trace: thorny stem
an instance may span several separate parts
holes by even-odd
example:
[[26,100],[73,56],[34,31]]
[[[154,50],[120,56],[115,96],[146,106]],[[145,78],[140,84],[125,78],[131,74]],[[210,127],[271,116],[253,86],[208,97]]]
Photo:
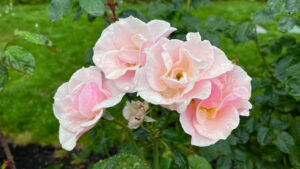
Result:
[[[262,59],[263,63],[266,68],[272,79],[276,79],[273,77],[273,73],[267,62],[266,57],[266,56],[262,54],[261,50],[261,46],[258,39],[258,36],[255,40],[257,50]],[[255,32],[257,35],[256,29],[255,27]]]
[[133,138],[133,134],[131,130],[129,130],[129,138],[132,143],[137,151],[138,155],[139,153],[140,159],[141,157],[143,161],[146,161],[142,153],[137,145],[135,140]]
[[11,169],[16,169],[15,163],[14,162],[13,157],[11,153],[7,143],[3,136],[2,135],[1,130],[0,132],[0,140],[6,156],[8,160],[8,167],[9,165]]
[[109,18],[114,22],[118,21],[117,20],[116,9],[117,6],[118,8],[118,3],[114,2],[114,0],[106,0],[106,2],[105,6],[109,7],[112,13],[112,15],[109,15]]
[[145,160],[145,159],[143,155],[142,154],[142,153],[138,147],[134,139],[133,140],[133,135],[132,131],[128,129],[128,127],[121,123],[115,120],[112,120],[113,122],[120,126],[124,129],[128,131],[129,134],[128,137],[130,141],[133,145],[137,151],[137,152],[144,162]]
[[191,0],[187,0],[187,12],[189,13],[190,12]]
[[154,138],[153,141],[153,169],[159,169],[159,149],[158,142],[158,138]]
[[4,51],[10,46],[14,44],[14,42],[18,36],[16,35],[14,35],[11,41],[10,41],[5,45],[4,50]]

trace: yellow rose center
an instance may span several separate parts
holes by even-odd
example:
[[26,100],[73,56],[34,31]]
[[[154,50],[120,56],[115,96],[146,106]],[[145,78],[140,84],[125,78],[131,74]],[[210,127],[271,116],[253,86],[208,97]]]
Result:
[[217,105],[216,107],[215,107],[208,109],[203,107],[199,107],[199,112],[201,113],[205,113],[207,119],[210,120],[215,118],[215,112],[218,107]]
[[176,75],[176,79],[179,81],[183,76],[183,73],[182,72],[178,72]]

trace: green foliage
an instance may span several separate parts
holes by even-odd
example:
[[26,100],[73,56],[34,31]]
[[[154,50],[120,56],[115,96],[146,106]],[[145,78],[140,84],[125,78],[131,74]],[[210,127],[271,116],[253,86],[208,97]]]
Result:
[[285,16],[281,17],[278,23],[278,29],[283,32],[286,32],[292,29],[295,25],[296,21],[295,17],[294,17]]
[[262,126],[261,125],[258,129],[257,140],[260,145],[264,146],[268,144],[273,140],[274,136],[273,131],[269,128]]
[[19,37],[31,43],[38,45],[52,46],[52,42],[45,36],[44,35],[36,34],[26,31],[22,31],[17,29],[14,31],[14,35]]
[[4,88],[8,80],[8,71],[6,67],[4,65],[0,64],[0,91]]
[[175,164],[181,169],[188,169],[188,162],[187,157],[180,151],[182,150],[176,149],[172,149],[172,152]]
[[92,57],[93,59],[93,48],[89,49],[84,59],[84,66],[86,67],[90,67],[88,66],[94,65],[93,61]]
[[86,11],[90,14],[94,16],[103,16],[105,8],[104,3],[100,0],[80,0],[80,6]]
[[209,162],[204,158],[197,155],[192,155],[194,156],[189,156],[188,159],[188,161],[190,169],[212,169],[212,168]]
[[72,5],[72,1],[70,0],[52,0],[50,6],[50,13],[49,18],[50,16],[50,21],[54,22],[55,21],[59,20],[59,19],[67,14],[70,10]]
[[119,15],[120,18],[125,18],[131,16],[133,16],[140,19],[141,20],[145,22],[148,20],[146,16],[138,10],[129,9],[127,10],[123,10]]
[[235,43],[239,43],[244,42],[251,39],[256,39],[256,34],[254,28],[254,24],[252,22],[248,21],[244,21],[240,23],[239,23],[236,28],[233,36],[233,39]]
[[18,71],[24,72],[30,75],[32,75],[34,71],[35,64],[35,60],[31,53],[30,53],[26,50],[23,48],[19,46],[9,46],[6,50],[4,56],[3,55],[1,59],[6,65],[10,66]]
[[232,162],[230,157],[226,156],[224,156],[220,157],[217,161],[216,168],[219,169],[230,169],[232,165]]
[[292,136],[286,132],[281,132],[281,133],[277,135],[276,140],[276,145],[282,152],[290,154],[292,152],[293,144],[294,146],[294,141]]
[[201,155],[205,158],[207,159],[205,160],[211,161],[216,158],[217,154],[217,147],[215,145],[211,145],[211,146],[204,147],[201,152]]
[[59,164],[58,164],[45,168],[46,169],[60,169],[65,165],[61,163]]
[[99,162],[94,165],[93,165],[92,169],[150,169],[150,167],[144,163],[141,159],[134,155],[130,154],[118,154],[107,159],[99,161]]

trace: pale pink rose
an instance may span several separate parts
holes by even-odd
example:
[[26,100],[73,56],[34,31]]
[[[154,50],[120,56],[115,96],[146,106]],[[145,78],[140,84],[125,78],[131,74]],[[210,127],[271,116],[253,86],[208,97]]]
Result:
[[253,106],[249,103],[249,99],[251,94],[251,85],[250,83],[251,79],[243,69],[238,66],[234,66],[232,70],[212,80],[212,90],[210,96],[206,100],[195,99],[189,104],[185,112],[180,114],[180,121],[184,131],[192,136],[191,144],[198,146],[207,146],[215,143],[221,139],[226,139],[230,135],[231,131],[237,127],[239,123],[239,115],[248,116],[249,114],[249,110]]
[[54,101],[53,110],[56,117],[59,121],[60,125],[59,130],[59,139],[61,144],[63,148],[67,150],[71,150],[75,147],[76,143],[80,136],[94,126],[101,117],[105,108],[113,106],[120,102],[124,94],[117,89],[110,80],[105,79],[104,76],[98,68],[94,66],[90,66],[92,67],[80,69],[73,74],[69,82],[62,84],[58,89],[54,97]]
[[[190,102],[192,98],[205,99],[210,95],[211,89],[211,83],[209,79],[214,78],[232,69],[233,65],[222,51],[216,47],[212,46],[209,41],[206,40],[202,41],[199,33],[188,33],[186,42],[178,40],[170,40],[163,38],[150,48],[147,52],[147,61],[143,68],[137,71],[136,79],[135,79],[138,84],[138,95],[148,102],[155,104],[159,104],[171,109],[176,109],[180,106],[181,112],[185,110],[186,106]],[[186,104],[182,104],[183,101]]]
[[133,81],[135,75],[135,71],[140,68],[145,64],[146,58],[145,50],[160,39],[161,37],[165,37],[177,29],[171,27],[169,23],[164,21],[158,20],[153,20],[147,23],[140,20],[131,16],[125,19],[121,19],[107,27],[102,33],[101,36],[94,47],[94,53],[93,60],[96,66],[100,67],[105,74],[106,78],[115,80],[117,86],[124,91],[129,92],[133,92],[135,87]]

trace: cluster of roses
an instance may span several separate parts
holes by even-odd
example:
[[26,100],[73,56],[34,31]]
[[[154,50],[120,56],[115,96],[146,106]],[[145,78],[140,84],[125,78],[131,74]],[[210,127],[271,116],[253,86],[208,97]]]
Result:
[[93,60],[96,66],[80,69],[73,74],[70,80],[59,87],[54,97],[54,114],[60,123],[59,134],[60,142],[65,149],[72,150],[80,136],[94,126],[104,113],[105,108],[112,107],[120,102],[124,94],[136,92],[144,100],[153,104],[160,105],[171,110],[176,110],[180,115],[180,121],[185,132],[192,136],[191,144],[199,146],[206,146],[214,143],[220,139],[226,139],[234,128],[239,125],[239,115],[248,116],[251,105],[249,101],[251,93],[251,79],[243,69],[232,63],[220,49],[211,45],[209,41],[201,39],[199,33],[188,33],[185,41],[164,38],[176,30],[167,22],[159,20],[153,20],[147,23],[131,16],[116,22],[107,27],[102,33],[94,48]]

